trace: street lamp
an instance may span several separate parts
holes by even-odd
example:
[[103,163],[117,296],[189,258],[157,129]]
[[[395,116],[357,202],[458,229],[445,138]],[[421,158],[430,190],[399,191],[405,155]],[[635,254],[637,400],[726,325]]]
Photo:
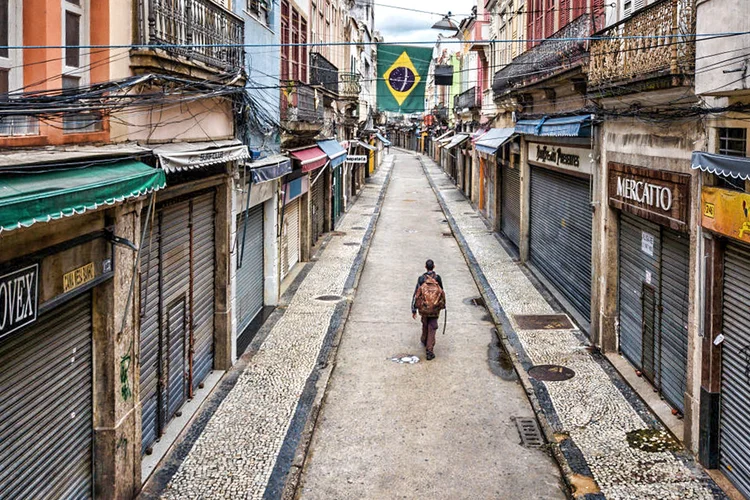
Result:
[[448,12],[448,14],[444,16],[441,20],[435,23],[432,27],[432,29],[443,30],[458,31],[458,26],[450,19],[451,15],[451,12]]

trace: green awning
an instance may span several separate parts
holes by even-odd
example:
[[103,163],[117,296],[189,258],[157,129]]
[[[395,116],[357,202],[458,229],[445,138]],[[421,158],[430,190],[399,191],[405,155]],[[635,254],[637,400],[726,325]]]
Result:
[[127,160],[100,166],[64,168],[57,167],[40,172],[5,174],[0,175],[0,232],[31,226],[38,222],[46,222],[83,213],[88,210],[93,210],[105,205],[111,205],[164,188],[166,184],[166,177],[163,170],[154,168],[137,161]]

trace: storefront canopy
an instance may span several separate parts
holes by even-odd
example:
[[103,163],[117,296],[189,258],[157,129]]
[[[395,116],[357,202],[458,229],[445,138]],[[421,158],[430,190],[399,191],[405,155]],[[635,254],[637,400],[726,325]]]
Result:
[[439,141],[444,139],[454,133],[454,131],[452,130],[448,130],[448,131],[436,138],[435,137],[435,141]]
[[693,152],[692,157],[692,168],[697,169],[730,178],[746,180],[750,180],[750,158],[708,153],[704,152]]
[[449,143],[445,147],[445,149],[449,150],[463,143],[471,137],[467,134],[459,134],[455,136],[454,136]]
[[324,151],[317,146],[290,152],[291,156],[300,163],[303,172],[308,172],[324,166],[328,160],[328,157]]
[[332,167],[336,167],[343,163],[346,159],[347,153],[338,141],[332,139],[317,142],[321,150],[326,154],[330,161]]
[[290,159],[283,155],[274,155],[254,161],[246,163],[246,167],[248,168],[251,175],[252,182],[256,184],[277,179],[291,172],[292,168]]
[[545,117],[537,120],[520,120],[516,123],[515,132],[519,134],[554,137],[590,137],[591,133],[591,115],[569,116],[571,117],[549,118]]
[[377,148],[363,141],[352,141],[351,144],[353,146],[360,146],[370,151],[375,151]]
[[379,133],[375,133],[376,137],[385,145],[383,146],[389,146],[391,145],[391,141],[390,141],[383,136]]
[[166,177],[163,170],[153,168],[139,161],[128,160],[99,166],[47,169],[43,172],[6,175],[0,176],[0,232],[31,226],[38,222],[46,222],[83,213],[107,205],[113,205],[164,188],[166,184]]
[[152,151],[159,159],[161,167],[168,173],[189,170],[206,166],[250,158],[248,147],[237,140],[228,140],[220,141],[189,143],[170,143],[156,148]]
[[495,128],[491,129],[477,140],[475,144],[475,150],[488,154],[494,154],[496,150],[515,135],[515,129],[511,128]]

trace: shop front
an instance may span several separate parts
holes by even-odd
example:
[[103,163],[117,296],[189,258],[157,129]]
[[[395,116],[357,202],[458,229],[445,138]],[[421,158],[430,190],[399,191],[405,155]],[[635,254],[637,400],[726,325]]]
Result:
[[[591,164],[588,158],[591,149],[579,142],[565,142],[564,138],[550,137],[534,137],[526,141],[530,185],[529,214],[529,261],[573,309],[585,323],[590,322],[591,300],[592,230],[591,187]],[[507,222],[503,221],[504,231],[513,242],[516,237],[515,195],[518,175],[512,164],[503,167],[502,175],[507,189],[508,211]]]
[[347,157],[347,151],[334,139],[322,141],[318,141],[318,146],[325,152],[332,171],[331,214],[332,225],[334,229],[344,212],[345,207],[346,189],[345,161]]
[[685,411],[685,393],[687,376],[690,242],[689,237],[690,175],[682,174],[610,162],[608,166],[608,204],[619,212],[618,254],[618,289],[619,349],[628,361],[648,379],[670,405],[682,415]]
[[296,265],[302,260],[301,255],[302,236],[301,231],[301,220],[303,216],[302,211],[305,207],[302,206],[302,198],[309,190],[309,178],[306,174],[292,180],[288,180],[284,185],[283,209],[281,217],[281,234],[280,245],[281,257],[280,261],[281,269],[281,279],[284,280]]
[[[112,319],[123,315],[113,304],[125,305],[115,284],[130,285],[133,265],[121,262],[116,256],[134,257],[137,238],[122,229],[131,223],[138,199],[165,187],[164,173],[137,161],[125,160],[92,167],[86,164],[25,169],[24,174],[4,175],[0,182],[0,232],[4,241],[0,253],[0,420],[0,490],[6,498],[92,498],[99,492],[114,493],[113,477],[118,467],[133,470],[134,460],[126,444],[124,454],[132,458],[118,458],[114,451],[119,438],[136,441],[128,432],[135,424],[132,399],[133,371],[125,372],[126,380],[114,390],[112,381],[122,378],[120,370],[97,359],[132,360],[135,352],[117,353],[133,342],[133,329]],[[116,411],[118,405],[132,416],[126,417]],[[116,213],[126,213],[126,203],[131,211],[118,220]],[[128,399],[122,401],[121,391],[127,391]],[[132,487],[123,477],[120,484]]]
[[[514,169],[509,154],[506,162],[506,152],[508,148],[503,146],[513,139],[514,133],[514,128],[492,128],[477,139],[474,146],[479,160],[478,178],[479,190],[478,207],[492,222],[496,228],[498,215],[502,221],[504,217],[511,225],[515,223],[515,238],[512,240],[517,247],[520,233],[520,179],[518,175],[519,163],[514,164]],[[505,167],[516,174],[514,178],[506,179]],[[506,212],[506,200],[508,207]]]
[[454,181],[458,185],[461,181],[460,175],[463,170],[463,156],[459,149],[467,140],[468,142],[470,136],[467,134],[456,134],[443,148],[443,153],[445,165],[444,167],[446,172]]

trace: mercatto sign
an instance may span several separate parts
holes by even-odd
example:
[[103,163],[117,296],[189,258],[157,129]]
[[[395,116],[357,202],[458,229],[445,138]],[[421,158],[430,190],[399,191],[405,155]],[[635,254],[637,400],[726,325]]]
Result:
[[690,176],[673,172],[653,170],[635,166],[609,162],[609,182],[608,186],[609,202],[612,207],[672,228],[676,230],[688,231],[689,192]]
[[38,305],[38,285],[39,267],[37,263],[8,273],[0,276],[0,338],[36,321]]

